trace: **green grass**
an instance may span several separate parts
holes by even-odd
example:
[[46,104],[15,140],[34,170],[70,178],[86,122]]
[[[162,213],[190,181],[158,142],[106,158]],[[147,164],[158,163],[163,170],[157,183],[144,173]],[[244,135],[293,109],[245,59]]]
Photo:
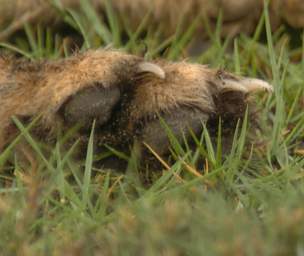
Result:
[[[216,31],[210,32],[210,47],[196,57],[190,57],[191,61],[209,64],[213,67],[224,67],[229,70],[244,75],[263,77],[275,85],[273,97],[261,96],[256,99],[260,114],[259,121],[262,129],[251,138],[250,123],[246,116],[236,129],[231,151],[224,155],[222,148],[223,137],[220,126],[217,138],[212,138],[206,127],[201,137],[192,136],[197,145],[196,150],[190,150],[186,143],[181,145],[163,122],[171,143],[172,157],[176,160],[169,167],[165,159],[161,160],[164,170],[161,176],[156,176],[150,186],[144,186],[140,180],[135,150],[129,157],[112,149],[112,153],[129,162],[125,174],[95,169],[93,148],[94,134],[93,128],[88,145],[86,157],[81,164],[70,157],[77,146],[77,141],[68,148],[64,147],[65,139],[59,139],[47,155],[44,146],[33,139],[30,133],[31,126],[25,127],[15,119],[21,134],[0,157],[1,168],[8,158],[14,163],[12,169],[2,168],[0,172],[0,255],[300,255],[304,255],[304,209],[303,205],[304,187],[303,157],[304,115],[303,110],[304,88],[304,61],[293,62],[296,56],[303,56],[304,48],[292,49],[286,40],[289,36],[283,29],[276,33],[271,33],[267,9],[264,16],[252,37],[242,35],[233,41],[220,39],[220,18]],[[191,42],[197,23],[203,21],[198,18],[185,32],[181,26],[174,36],[162,40],[157,31],[149,31],[149,14],[133,32],[124,19],[118,19],[109,2],[106,9],[108,23],[100,18],[86,1],[81,1],[83,11],[78,13],[72,10],[64,10],[57,4],[58,9],[69,26],[78,31],[83,40],[80,49],[112,46],[122,48],[132,53],[141,54],[146,45],[145,58],[163,57],[172,60],[181,59]],[[11,43],[2,43],[3,50],[15,52],[27,58],[34,59],[46,58],[53,59],[70,55],[69,38],[58,35],[49,28],[26,25],[24,29],[25,36],[14,38]],[[14,146],[22,137],[27,141],[38,159],[25,166],[13,152]],[[198,159],[203,157],[207,160],[203,167],[198,166]]]

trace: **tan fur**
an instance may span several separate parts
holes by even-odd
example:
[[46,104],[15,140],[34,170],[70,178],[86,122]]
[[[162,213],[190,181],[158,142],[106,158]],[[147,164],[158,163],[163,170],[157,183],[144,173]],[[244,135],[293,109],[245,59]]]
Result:
[[144,80],[145,86],[139,86],[136,92],[135,103],[137,107],[137,111],[136,116],[140,115],[140,113],[144,113],[155,112],[155,110],[167,110],[176,107],[180,104],[198,108],[210,113],[214,111],[214,106],[212,100],[211,92],[208,84],[207,83],[208,78],[212,78],[214,75],[214,71],[202,65],[191,64],[184,62],[175,63],[165,62],[157,62],[164,70],[166,74],[166,78],[164,80],[152,78]]
[[[0,103],[1,101],[0,116],[1,120],[0,127],[0,134],[6,134],[5,130],[9,128],[11,123],[10,118],[14,115],[18,117],[29,117],[40,114],[42,117],[42,125],[51,128],[56,120],[56,113],[64,101],[79,90],[92,85],[95,81],[102,81],[103,87],[108,87],[112,85],[113,81],[116,82],[118,78],[119,72],[115,73],[113,69],[117,65],[126,61],[130,65],[137,61],[137,57],[113,51],[109,52],[105,51],[88,51],[87,53],[80,55],[65,60],[36,63],[26,62],[19,62],[12,59],[2,59],[1,63],[0,86]],[[0,142],[5,140],[0,135]]]
[[[177,111],[181,108],[190,108],[207,116],[203,121],[207,121],[209,115],[219,114],[215,100],[225,91],[235,91],[245,95],[258,90],[272,90],[271,86],[263,81],[239,77],[223,71],[210,69],[206,66],[184,62],[169,62],[162,60],[155,61],[148,65],[144,65],[144,72],[140,68],[145,61],[140,57],[113,50],[91,50],[62,60],[33,62],[18,60],[11,58],[0,58],[0,100],[1,104],[0,113],[0,148],[15,136],[15,130],[11,118],[13,116],[30,119],[40,114],[40,129],[54,131],[58,125],[66,125],[60,110],[69,99],[86,88],[100,86],[104,88],[111,88],[118,87],[123,91],[133,91],[132,96],[128,96],[128,109],[121,109],[122,115],[126,112],[125,118],[127,119],[126,127],[132,135],[135,124],[143,118],[165,112],[170,114],[172,110]],[[165,73],[161,76],[152,68],[150,73],[146,71],[152,64]],[[176,120],[175,122],[183,122],[183,120]],[[239,103],[243,105],[242,99]]]

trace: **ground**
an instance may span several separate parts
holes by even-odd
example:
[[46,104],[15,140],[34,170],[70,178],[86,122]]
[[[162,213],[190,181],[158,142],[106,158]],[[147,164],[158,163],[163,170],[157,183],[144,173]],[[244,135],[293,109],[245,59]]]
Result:
[[[220,39],[220,26],[210,34],[209,43],[203,51],[193,57],[189,57],[191,61],[207,64],[213,67],[223,67],[235,73],[266,79],[274,85],[273,96],[263,95],[256,99],[260,128],[258,134],[251,138],[249,128],[251,124],[245,117],[236,130],[233,147],[230,152],[223,154],[220,147],[222,140],[220,132],[216,143],[211,143],[209,134],[205,129],[196,151],[191,151],[171,137],[174,162],[169,165],[165,159],[159,159],[164,170],[162,175],[155,175],[149,185],[142,183],[139,177],[135,154],[130,156],[114,152],[119,157],[129,162],[125,173],[114,173],[94,167],[93,132],[88,143],[86,156],[83,162],[75,162],[71,155],[75,145],[64,146],[65,138],[59,140],[46,157],[44,146],[34,140],[26,127],[16,120],[18,126],[39,161],[34,160],[25,167],[13,153],[14,142],[0,156],[0,255],[304,255],[304,210],[303,203],[304,183],[303,162],[304,102],[304,72],[302,32],[293,31],[283,26],[274,34],[270,29],[267,10],[254,35],[248,36],[242,35],[234,39]],[[107,25],[93,15],[89,20],[85,14],[72,12],[66,13],[67,27],[62,35],[50,28],[28,25],[9,42],[1,43],[3,50],[16,53],[27,58],[36,59],[44,58],[53,59],[68,55],[79,46],[83,50],[111,45],[135,54],[144,54],[147,59],[161,56],[172,61],[185,58],[195,29],[191,27],[186,31],[179,31],[172,37],[165,39],[148,30],[145,22],[135,31],[131,31],[116,19],[115,13],[108,9],[108,20]],[[203,165],[196,162],[200,155],[207,159]],[[8,158],[13,164],[10,169],[3,167]]]

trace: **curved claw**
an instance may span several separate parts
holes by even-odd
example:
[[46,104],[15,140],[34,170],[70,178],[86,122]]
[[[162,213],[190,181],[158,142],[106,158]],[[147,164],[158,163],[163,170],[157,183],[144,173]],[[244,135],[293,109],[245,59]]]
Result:
[[165,79],[166,77],[165,71],[158,65],[154,63],[148,62],[143,62],[138,65],[138,73],[145,73],[145,72],[154,74],[157,77],[161,79]]
[[271,93],[273,92],[273,86],[267,82],[259,79],[251,78],[243,78],[241,82],[246,89],[247,89],[249,93],[254,93],[262,91],[265,91]]
[[237,78],[229,79],[231,78],[225,79],[223,80],[224,84],[222,88],[223,90],[232,91],[237,91],[245,93],[255,93],[263,91],[270,93],[274,92],[273,91],[273,86],[267,82],[259,79],[253,78],[248,78],[244,77],[246,78]]

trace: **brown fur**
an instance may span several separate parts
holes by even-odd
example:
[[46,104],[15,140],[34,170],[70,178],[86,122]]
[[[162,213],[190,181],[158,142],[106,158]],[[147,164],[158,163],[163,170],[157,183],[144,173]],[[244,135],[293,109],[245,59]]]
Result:
[[[1,104],[0,115],[2,121],[0,125],[0,132],[7,135],[11,123],[10,118],[14,115],[18,117],[30,117],[39,114],[43,117],[41,124],[47,128],[53,128],[54,124],[57,120],[56,113],[67,98],[83,88],[91,86],[98,81],[102,81],[102,85],[106,88],[111,86],[121,78],[119,77],[127,74],[122,73],[127,72],[138,59],[137,57],[128,55],[114,51],[110,52],[104,51],[90,51],[85,54],[76,56],[65,60],[32,63],[29,61],[18,61],[9,58],[1,60],[0,93],[0,100]],[[126,68],[122,70],[118,67],[124,64],[127,62]],[[0,136],[0,140],[3,144],[4,136]]]
[[0,61],[0,100],[1,104],[0,113],[0,148],[4,147],[16,135],[17,131],[11,119],[13,115],[27,123],[34,117],[40,115],[39,124],[35,131],[44,136],[52,136],[58,128],[68,128],[80,123],[85,129],[80,131],[80,135],[87,138],[93,120],[96,119],[97,146],[102,147],[104,143],[114,146],[121,145],[127,146],[136,141],[149,143],[158,153],[163,154],[168,151],[168,140],[165,132],[159,121],[159,115],[170,126],[178,138],[182,140],[184,134],[189,137],[188,129],[191,128],[196,134],[200,134],[202,130],[202,122],[207,122],[209,118],[226,117],[230,120],[240,118],[244,113],[247,102],[247,95],[253,92],[261,90],[271,90],[271,86],[263,81],[239,77],[221,70],[210,69],[207,66],[185,62],[170,62],[162,60],[147,63],[140,57],[113,50],[92,50],[62,60],[34,62],[3,57]]

